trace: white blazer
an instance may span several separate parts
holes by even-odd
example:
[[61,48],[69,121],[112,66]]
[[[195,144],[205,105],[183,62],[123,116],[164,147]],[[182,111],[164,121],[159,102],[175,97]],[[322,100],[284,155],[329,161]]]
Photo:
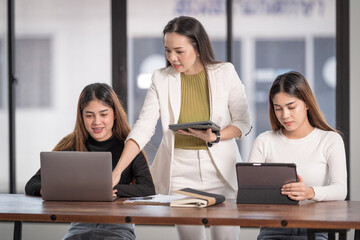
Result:
[[[159,117],[161,118],[163,137],[151,168],[151,170],[157,194],[169,194],[171,187],[171,177],[174,148],[174,132],[169,129],[168,125],[177,123],[180,112],[181,98],[181,85],[180,74],[171,67],[166,67],[153,72],[152,83],[148,90],[143,107],[136,122],[127,139],[132,139],[137,142],[141,150],[149,142],[155,131],[155,127]],[[233,125],[241,130],[242,136],[247,135],[251,129],[250,118],[244,85],[243,85],[231,63],[220,63],[207,67],[209,81],[210,101],[210,120],[219,125],[222,130],[229,125]],[[241,161],[241,157],[235,139],[221,141],[209,148],[210,153],[215,163],[217,168],[223,177],[234,190],[237,190],[237,186],[235,166],[236,162]]]

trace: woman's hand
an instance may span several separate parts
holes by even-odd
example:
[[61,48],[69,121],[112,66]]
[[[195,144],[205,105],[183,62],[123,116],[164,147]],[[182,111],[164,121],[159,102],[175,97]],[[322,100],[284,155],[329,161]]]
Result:
[[116,194],[118,190],[117,189],[113,189],[113,196],[114,198],[117,197],[117,194]]
[[117,164],[112,173],[112,183],[113,187],[117,185],[120,181],[121,176],[122,172],[126,169],[139,152],[140,150],[139,146],[133,139],[129,139],[125,144],[123,151],[119,160]]
[[212,132],[211,128],[210,128],[206,130],[199,130],[191,128],[188,128],[188,131],[182,130],[177,130],[176,133],[181,135],[185,135],[192,136],[199,138],[205,141],[206,142],[211,142],[216,140],[216,134]]
[[283,195],[287,195],[290,199],[301,201],[304,200],[308,200],[312,199],[315,195],[313,188],[311,187],[306,186],[306,185],[300,175],[298,175],[299,181],[300,182],[297,182],[286,184],[281,188],[281,192]]

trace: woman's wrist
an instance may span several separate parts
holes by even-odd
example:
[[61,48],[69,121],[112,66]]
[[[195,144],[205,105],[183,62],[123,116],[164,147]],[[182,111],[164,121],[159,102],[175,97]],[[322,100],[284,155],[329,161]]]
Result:
[[207,142],[212,142],[216,141],[217,137],[216,133],[214,132],[212,132],[212,135],[210,141]]
[[313,187],[309,187],[308,190],[309,188],[309,193],[307,199],[307,200],[311,200],[315,197],[315,193]]
[[122,170],[121,169],[120,164],[119,164],[114,168],[113,172],[116,174],[121,175]]
[[212,147],[214,143],[218,143],[220,140],[220,132],[218,131],[214,132],[213,131],[212,135],[215,135],[215,139],[207,142],[208,143],[206,143],[208,147]]

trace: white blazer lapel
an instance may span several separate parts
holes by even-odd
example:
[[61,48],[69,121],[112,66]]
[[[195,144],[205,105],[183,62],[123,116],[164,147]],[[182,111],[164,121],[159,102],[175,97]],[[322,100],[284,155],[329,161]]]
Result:
[[216,79],[215,73],[214,69],[210,68],[207,68],[208,78],[209,89],[209,93],[210,99],[209,98],[210,104],[210,120],[214,119],[213,118],[213,113],[217,111],[213,111],[216,107],[217,97],[216,99],[217,94]]
[[173,114],[173,118],[169,118],[171,119],[175,119],[173,123],[177,123],[179,118],[181,103],[181,85],[180,74],[175,71],[176,70],[171,69],[169,72],[169,99],[171,109],[169,109],[171,114]]

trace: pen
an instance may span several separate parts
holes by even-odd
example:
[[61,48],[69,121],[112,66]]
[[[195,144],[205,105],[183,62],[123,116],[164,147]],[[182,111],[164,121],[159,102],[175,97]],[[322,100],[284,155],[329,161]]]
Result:
[[130,200],[150,200],[154,198],[150,196],[145,196],[147,197],[132,197],[128,199]]

